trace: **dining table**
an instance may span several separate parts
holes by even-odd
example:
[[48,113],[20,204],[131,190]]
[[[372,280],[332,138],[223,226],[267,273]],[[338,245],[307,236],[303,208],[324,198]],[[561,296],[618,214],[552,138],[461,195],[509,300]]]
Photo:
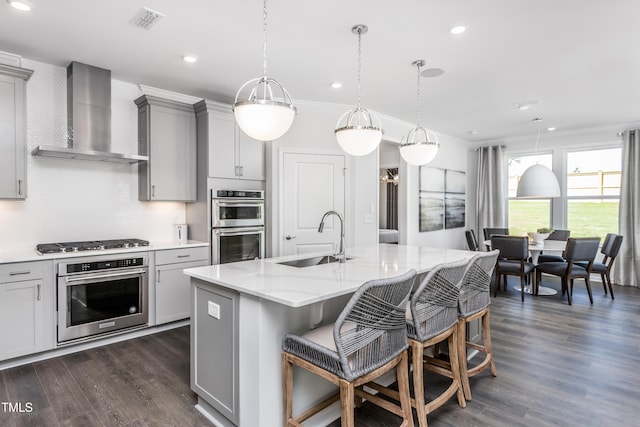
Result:
[[[567,242],[558,240],[544,240],[542,241],[530,241],[528,247],[531,258],[531,262],[535,265],[537,265],[540,254],[544,251],[560,254],[564,251]],[[538,291],[537,295],[544,296],[555,295],[559,292],[551,287],[538,286]],[[533,290],[531,285],[526,285],[524,292],[528,294],[533,294]],[[483,244],[490,248],[491,246],[491,240],[484,240]],[[515,286],[514,290],[520,291],[521,290],[520,286]]]

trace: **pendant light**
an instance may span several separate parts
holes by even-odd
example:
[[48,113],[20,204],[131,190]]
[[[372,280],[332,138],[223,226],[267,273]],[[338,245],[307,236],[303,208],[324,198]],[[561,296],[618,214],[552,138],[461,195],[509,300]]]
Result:
[[[233,110],[236,122],[242,131],[252,138],[262,141],[272,141],[284,135],[290,128],[296,113],[296,109],[288,92],[278,81],[267,76],[267,0],[263,0],[263,76],[246,82],[238,91],[236,95]],[[248,93],[242,94],[245,89],[250,89]]]
[[361,36],[368,31],[367,25],[356,25],[352,27],[352,33],[357,34],[358,38],[358,63],[357,70],[358,82],[357,87],[358,93],[357,106],[340,117],[336,126],[335,133],[338,143],[343,150],[349,154],[356,156],[362,156],[370,153],[378,147],[384,132],[381,127],[379,119],[373,114],[361,106]]
[[[560,188],[556,176],[550,169],[543,165],[535,164],[526,169],[519,180],[516,195],[517,198],[551,198],[560,197]],[[541,118],[536,118],[532,120],[538,123],[538,127],[535,148],[536,155],[540,133],[540,126]]]
[[417,101],[416,106],[417,124],[416,128],[410,130],[404,137],[399,149],[402,158],[408,163],[412,165],[423,165],[428,163],[434,159],[437,154],[439,147],[437,136],[431,131],[420,126],[420,68],[425,65],[425,60],[417,60],[410,64],[417,67]]

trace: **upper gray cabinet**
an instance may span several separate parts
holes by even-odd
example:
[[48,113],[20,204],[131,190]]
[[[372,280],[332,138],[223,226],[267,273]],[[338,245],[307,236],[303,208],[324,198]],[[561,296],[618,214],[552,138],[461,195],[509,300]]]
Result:
[[138,130],[139,154],[149,156],[148,162],[139,162],[139,200],[160,201],[196,201],[196,119],[193,105],[144,95],[134,101],[138,107]]
[[0,63],[0,199],[25,199],[27,195],[27,189],[26,176],[27,172],[26,161],[26,120],[25,97],[26,82],[34,71]]
[[224,104],[203,100],[195,105],[198,124],[198,143],[202,146],[206,146],[208,154],[208,176],[216,178],[226,178],[256,180],[264,180],[264,144],[249,137],[240,130],[236,124],[230,107]]

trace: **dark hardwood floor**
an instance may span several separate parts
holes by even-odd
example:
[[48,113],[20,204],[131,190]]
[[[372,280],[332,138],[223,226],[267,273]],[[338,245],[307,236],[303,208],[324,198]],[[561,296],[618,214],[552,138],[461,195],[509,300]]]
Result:
[[[578,282],[574,291],[573,305],[569,306],[561,296],[528,297],[521,303],[519,293],[510,288],[508,292],[500,291],[491,308],[491,328],[498,375],[494,378],[486,371],[472,379],[473,400],[462,410],[453,399],[428,417],[429,426],[640,426],[640,289],[614,286],[615,300],[605,297],[599,283],[594,285],[594,305],[590,306],[583,282]],[[207,426],[211,425],[194,409],[196,398],[189,388],[189,327],[177,329],[0,371],[0,402],[32,404],[33,412],[10,412],[4,403],[0,407],[0,426]],[[400,425],[397,417],[366,403],[356,413],[356,426],[375,427]],[[433,394],[445,381],[429,375],[426,379],[427,394]],[[330,427],[340,426],[337,420]]]

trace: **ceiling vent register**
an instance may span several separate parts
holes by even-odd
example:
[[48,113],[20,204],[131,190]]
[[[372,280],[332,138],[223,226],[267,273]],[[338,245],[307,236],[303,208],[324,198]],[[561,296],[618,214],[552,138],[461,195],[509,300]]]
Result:
[[132,24],[143,29],[149,30],[159,21],[164,17],[164,14],[150,9],[144,6],[133,18],[130,22]]

